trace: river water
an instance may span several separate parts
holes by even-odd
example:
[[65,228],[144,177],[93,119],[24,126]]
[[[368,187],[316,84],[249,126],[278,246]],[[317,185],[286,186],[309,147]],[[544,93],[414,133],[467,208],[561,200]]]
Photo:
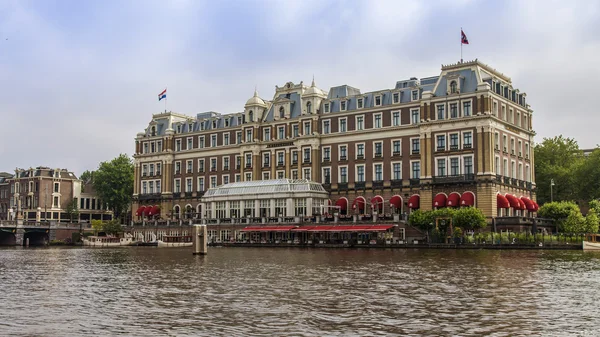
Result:
[[193,256],[190,248],[129,247],[112,249],[56,248],[24,249],[0,249],[0,336],[112,336],[117,334],[139,336],[403,336],[411,335],[514,336],[522,335],[559,336],[600,336],[600,254],[577,251],[548,251],[323,249],[249,248],[210,248],[208,256]]

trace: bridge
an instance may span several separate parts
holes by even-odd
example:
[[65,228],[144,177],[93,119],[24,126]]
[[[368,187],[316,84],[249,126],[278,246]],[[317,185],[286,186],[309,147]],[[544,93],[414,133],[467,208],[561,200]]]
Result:
[[54,221],[50,222],[31,222],[16,220],[18,221],[6,221],[0,220],[0,246],[42,246],[46,245],[52,240],[63,240],[71,237],[73,232],[79,232],[80,230],[89,228],[89,224],[72,224],[58,223]]

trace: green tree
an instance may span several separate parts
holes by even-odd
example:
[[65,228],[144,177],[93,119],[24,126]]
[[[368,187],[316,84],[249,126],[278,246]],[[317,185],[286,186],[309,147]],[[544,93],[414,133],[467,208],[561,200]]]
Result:
[[599,219],[597,213],[595,209],[591,208],[588,212],[585,218],[585,225],[584,232],[587,233],[598,233],[599,227]]
[[133,192],[134,176],[134,168],[131,160],[126,154],[121,154],[116,158],[108,162],[104,162],[100,163],[99,168],[93,173],[93,186],[99,198],[104,201],[113,212],[117,219],[126,212],[131,202]]
[[591,200],[600,198],[600,148],[597,148],[591,152],[579,166],[575,174],[577,178],[577,185],[579,192],[579,198],[582,200]]
[[73,219],[78,217],[79,213],[77,201],[77,199],[75,198],[66,206],[65,211],[69,217],[71,222],[72,224],[73,222],[75,220]]
[[562,201],[560,202],[552,202],[546,203],[539,208],[538,213],[539,217],[544,218],[552,219],[559,229],[563,229],[563,223],[571,213],[576,212],[581,213],[579,207],[576,203],[567,201]]
[[586,220],[585,219],[579,210],[575,211],[572,211],[565,220],[561,223],[562,227],[561,229],[563,232],[575,234],[584,233],[585,231],[585,224]]
[[595,199],[593,200],[591,200],[588,205],[589,205],[589,209],[592,210],[592,209],[594,210],[596,214],[600,214],[600,201]]
[[107,234],[117,234],[123,231],[121,225],[118,220],[114,219],[103,223],[103,231]]
[[456,227],[472,229],[479,229],[484,228],[488,225],[485,217],[483,213],[480,209],[473,207],[462,207],[454,212],[453,221],[453,225]]
[[93,183],[93,179],[94,171],[85,170],[80,176],[80,180],[82,181],[81,188],[81,192],[84,193],[85,191],[85,185],[88,183]]
[[95,232],[97,233],[103,231],[103,224],[102,220],[91,220],[91,226],[94,231]]
[[575,173],[584,160],[583,154],[575,140],[568,138],[564,138],[562,135],[554,138],[544,138],[540,144],[536,145],[534,149],[535,159],[535,178],[537,189],[537,200],[541,204],[551,201],[551,180],[555,181],[552,190],[553,200],[577,200],[579,196],[579,189]]
[[431,211],[426,211],[416,210],[411,213],[408,220],[409,224],[414,227],[427,231],[435,227],[434,219],[433,219]]

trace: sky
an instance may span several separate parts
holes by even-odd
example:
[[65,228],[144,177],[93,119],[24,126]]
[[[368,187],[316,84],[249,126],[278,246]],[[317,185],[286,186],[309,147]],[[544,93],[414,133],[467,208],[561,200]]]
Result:
[[283,86],[287,81],[310,83],[313,76],[320,89],[346,84],[360,88],[362,92],[392,88],[398,80],[439,75],[441,65],[460,61],[460,28],[467,34],[470,44],[463,48],[464,61],[476,58],[512,78],[514,88],[527,93],[528,101],[534,111],[533,122],[537,141],[562,134],[576,139],[582,148],[593,148],[600,142],[596,136],[600,115],[595,98],[596,78],[600,78],[600,68],[596,60],[600,54],[600,1],[393,1],[265,0],[261,1],[141,0],[0,0],[0,172],[39,166],[70,169],[78,175],[123,153],[133,154],[135,135],[147,127],[153,115],[166,109],[156,96],[166,87],[168,91],[167,109],[189,115],[205,111],[228,113],[239,112],[256,87],[263,98],[272,99],[276,85]]

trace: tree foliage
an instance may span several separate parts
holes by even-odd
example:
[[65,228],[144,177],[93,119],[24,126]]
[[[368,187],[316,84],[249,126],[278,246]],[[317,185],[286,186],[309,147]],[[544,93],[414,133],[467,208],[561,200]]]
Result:
[[80,180],[82,181],[81,190],[81,192],[84,193],[85,191],[85,187],[86,183],[92,183],[93,185],[93,179],[94,171],[85,170],[80,176]]
[[585,219],[579,210],[575,211],[572,211],[565,220],[561,222],[562,227],[561,230],[567,233],[582,233],[586,232],[585,227]]
[[483,213],[480,209],[473,207],[463,207],[454,212],[453,221],[454,226],[467,229],[479,229],[487,227],[487,222]]
[[558,226],[558,228],[562,228],[562,224],[569,216],[573,212],[577,212],[581,213],[579,207],[576,203],[567,201],[562,201],[558,202],[552,202],[546,203],[539,208],[538,213],[539,217],[552,219]]
[[109,221],[104,222],[101,220],[92,220],[91,222],[92,228],[96,233],[101,232],[103,232],[107,234],[117,234],[121,232],[122,232],[122,228],[118,220],[114,219]]
[[79,214],[77,199],[73,199],[70,203],[68,203],[65,209],[65,214],[66,212],[69,217],[71,222],[73,222],[75,218],[77,218]]
[[554,185],[552,189],[553,200],[578,200],[580,196],[578,178],[580,176],[574,173],[577,172],[584,161],[583,153],[574,139],[569,138],[565,138],[561,136],[550,138],[544,138],[542,142],[534,147],[535,161],[535,178],[537,189],[537,200],[541,204],[551,201],[551,181],[554,180]]
[[599,219],[597,214],[598,214],[595,209],[591,208],[586,216],[585,221],[585,233],[598,233],[599,229]]
[[[417,210],[411,213],[409,217],[409,223],[410,225],[426,231],[436,228],[436,219],[451,219],[454,227],[458,227],[466,229],[479,229],[487,227],[487,222],[484,215],[481,210],[473,207],[463,207],[458,209],[452,208],[441,208],[436,210],[426,211]],[[438,222],[438,228],[442,233],[446,230],[449,223],[447,222]]]
[[582,200],[591,200],[600,198],[600,148],[597,148],[589,154],[582,162],[575,174],[577,178],[577,185],[579,192],[579,198]]
[[591,200],[588,205],[590,210],[594,210],[597,215],[600,214],[600,201],[596,199],[592,200]]
[[99,168],[93,174],[93,185],[99,198],[105,202],[114,213],[117,219],[120,215],[127,211],[130,204],[133,192],[134,176],[134,168],[131,160],[126,154],[121,154],[116,158],[108,162],[104,162],[100,163]]

